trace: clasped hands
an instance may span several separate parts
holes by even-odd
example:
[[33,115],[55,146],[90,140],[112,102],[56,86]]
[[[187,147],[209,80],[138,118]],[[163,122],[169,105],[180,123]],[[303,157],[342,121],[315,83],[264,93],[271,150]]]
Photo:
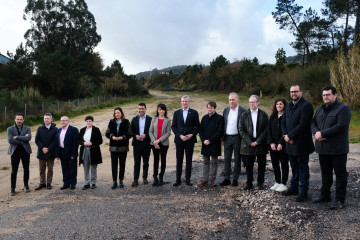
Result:
[[316,137],[314,138],[318,141],[324,141],[327,139],[323,137],[322,136],[322,135],[320,131],[317,131],[314,136]]
[[193,134],[189,134],[187,135],[180,135],[180,137],[182,141],[186,141],[192,138]]

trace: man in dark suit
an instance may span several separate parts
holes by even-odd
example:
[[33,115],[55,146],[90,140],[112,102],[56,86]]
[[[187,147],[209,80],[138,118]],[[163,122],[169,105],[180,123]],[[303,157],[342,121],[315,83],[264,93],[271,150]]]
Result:
[[186,155],[186,172],[185,176],[187,185],[191,186],[192,184],[190,180],[191,176],[192,160],[194,145],[197,141],[196,136],[198,134],[200,125],[198,111],[189,108],[190,100],[190,96],[184,95],[181,100],[182,109],[176,110],[173,115],[172,130],[176,136],[174,140],[176,147],[176,181],[173,185],[178,187],[181,183],[182,167],[184,155],[184,150]]
[[238,130],[240,119],[240,114],[246,111],[246,110],[238,105],[238,94],[234,92],[229,94],[229,107],[225,108],[223,112],[224,122],[224,131],[223,135],[224,145],[224,160],[225,164],[224,169],[224,173],[225,179],[219,184],[222,186],[230,185],[231,183],[230,179],[231,171],[231,162],[233,151],[234,153],[234,170],[232,186],[238,186],[238,179],[240,175],[241,169],[241,158],[240,151],[241,137]]
[[55,151],[55,158],[60,159],[61,160],[61,164],[63,176],[63,185],[60,190],[68,189],[66,188],[74,189],[76,188],[77,180],[77,168],[78,146],[78,137],[79,133],[78,129],[74,127],[69,125],[69,119],[67,116],[63,116],[60,121],[61,123],[61,128],[58,130],[56,138],[57,140]]
[[148,184],[147,176],[148,177],[149,160],[151,148],[150,143],[149,130],[152,118],[146,115],[146,103],[138,103],[138,109],[139,115],[133,118],[131,122],[131,130],[133,138],[132,144],[133,148],[134,162],[134,180],[131,186],[134,187],[138,186],[138,181],[140,173],[141,157],[143,158],[143,184]]
[[[282,195],[288,196],[293,195],[298,195],[294,201],[303,202],[307,200],[309,187],[309,180],[310,176],[309,169],[309,154],[314,151],[314,145],[311,132],[311,124],[313,113],[313,108],[311,104],[302,97],[303,93],[299,85],[293,85],[290,89],[290,95],[293,101],[287,104],[283,118],[282,133],[286,142],[286,151],[289,156],[289,158],[292,170],[292,177],[290,187],[287,191],[282,192]],[[300,187],[298,186],[300,181]]]

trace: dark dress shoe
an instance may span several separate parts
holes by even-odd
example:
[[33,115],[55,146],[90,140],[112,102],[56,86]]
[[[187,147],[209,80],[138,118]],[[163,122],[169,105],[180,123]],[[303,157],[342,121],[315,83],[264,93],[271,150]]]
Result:
[[164,184],[163,179],[160,179],[157,186],[162,186]]
[[89,189],[90,187],[90,185],[84,185],[82,189],[83,190]]
[[120,181],[119,188],[124,188],[124,186],[123,181]]
[[238,186],[238,180],[233,180],[232,185],[234,187]]
[[96,184],[92,184],[92,187],[90,188],[94,189],[97,188]]
[[192,184],[190,180],[187,180],[186,183],[187,186],[193,186],[193,182]]
[[76,189],[76,186],[74,185],[69,188],[72,190]]
[[10,193],[11,196],[14,196],[15,194],[15,188],[11,188]]
[[307,201],[308,197],[308,195],[306,194],[301,194],[299,195],[295,198],[296,203],[297,202],[303,202]]
[[118,182],[114,181],[112,186],[111,189],[116,189],[117,187],[117,183]]
[[35,188],[36,192],[38,190],[44,189],[42,188],[46,188],[46,185],[44,184],[40,184],[39,186]]
[[253,185],[250,185],[246,184],[244,188],[245,191],[249,190],[253,188]]
[[224,186],[231,185],[231,184],[230,180],[228,180],[224,179],[220,184],[220,186]]
[[320,195],[320,196],[313,199],[312,202],[315,203],[320,203],[331,202],[331,198],[330,196],[326,197],[322,195]]
[[298,190],[290,189],[287,190],[282,192],[281,191],[281,195],[285,196],[298,195]]
[[24,186],[25,193],[26,192],[30,192],[30,190],[29,186]]
[[343,201],[337,200],[335,201],[331,204],[330,209],[335,210],[335,209],[339,209],[345,207],[345,202]]
[[64,190],[70,188],[70,186],[68,185],[63,185],[60,189],[60,190]]
[[158,178],[156,177],[154,177],[154,182],[153,180],[152,186],[157,186],[158,184]]
[[265,185],[263,184],[258,184],[258,190],[264,190],[265,189]]
[[145,185],[149,183],[147,179],[145,177],[143,180],[143,184]]
[[49,182],[46,187],[48,189],[52,189],[52,186]]
[[137,187],[139,185],[138,181],[133,181],[131,185],[131,187]]
[[179,180],[178,180],[172,185],[176,187],[177,186],[181,185],[181,181]]

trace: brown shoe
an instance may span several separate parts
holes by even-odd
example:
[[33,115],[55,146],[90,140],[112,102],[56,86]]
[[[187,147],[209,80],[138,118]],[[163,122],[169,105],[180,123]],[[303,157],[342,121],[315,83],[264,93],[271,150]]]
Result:
[[139,185],[138,182],[139,181],[133,181],[131,185],[131,187],[135,187]]
[[212,180],[211,179],[210,184],[212,187],[216,187],[217,185],[215,181],[216,180]]
[[198,187],[202,187],[208,184],[208,182],[203,180],[198,184],[197,185]]
[[143,180],[143,184],[145,184],[145,185],[149,183],[147,179],[145,177]]

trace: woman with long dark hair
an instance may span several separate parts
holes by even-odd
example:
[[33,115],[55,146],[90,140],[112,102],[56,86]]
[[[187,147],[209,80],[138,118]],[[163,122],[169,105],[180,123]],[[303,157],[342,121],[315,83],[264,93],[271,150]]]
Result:
[[[285,151],[285,140],[284,140],[281,128],[283,116],[287,102],[285,98],[279,98],[275,99],[272,110],[272,114],[269,119],[268,136],[268,142],[270,149],[270,154],[273,168],[275,177],[275,183],[270,189],[275,191],[282,192],[287,190],[286,184],[287,184],[289,172],[289,161],[288,156]],[[281,171],[280,168],[280,163],[281,165]]]
[[[169,138],[171,130],[171,120],[167,116],[167,109],[165,104],[157,104],[157,110],[155,118],[152,118],[151,125],[150,124],[149,134],[153,151],[154,159],[154,169],[153,174],[154,180],[152,186],[161,186],[163,183],[163,177],[165,172],[166,164],[166,157],[169,146]],[[158,179],[159,158],[161,155],[161,168],[160,173]]]
[[122,109],[119,107],[115,107],[113,115],[114,118],[109,121],[108,127],[106,133],[106,137],[110,139],[109,150],[111,154],[111,162],[112,172],[113,184],[111,188],[113,189],[117,188],[117,177],[118,163],[119,165],[119,187],[122,188],[124,187],[123,181],[124,177],[127,153],[129,150],[129,140],[131,137],[130,128],[130,124],[127,118],[126,120]]

